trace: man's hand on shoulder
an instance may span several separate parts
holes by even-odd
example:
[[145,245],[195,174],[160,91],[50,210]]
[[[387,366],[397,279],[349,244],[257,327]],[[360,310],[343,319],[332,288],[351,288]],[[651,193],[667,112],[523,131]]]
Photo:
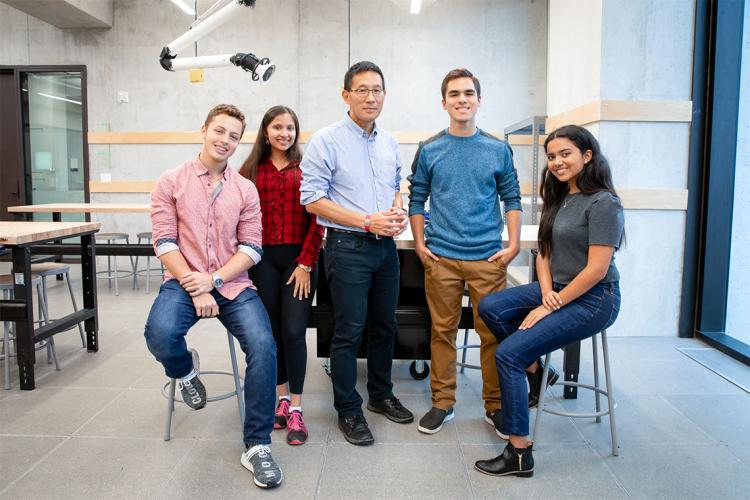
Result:
[[194,271],[186,274],[179,281],[180,285],[193,297],[210,292],[214,288],[212,274]]
[[200,317],[204,317],[205,318],[218,316],[219,312],[219,308],[217,303],[213,296],[209,293],[203,293],[192,297],[192,300],[196,310],[196,314]]

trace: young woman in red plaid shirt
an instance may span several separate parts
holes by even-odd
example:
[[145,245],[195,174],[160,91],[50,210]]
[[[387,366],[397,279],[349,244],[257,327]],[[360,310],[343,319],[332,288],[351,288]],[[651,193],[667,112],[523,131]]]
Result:
[[308,434],[303,418],[301,401],[307,361],[305,333],[317,279],[316,265],[323,236],[323,228],[317,224],[315,216],[307,213],[301,204],[299,190],[301,179],[299,164],[301,152],[298,142],[299,121],[293,110],[284,106],[274,106],[267,111],[262,120],[252,151],[240,170],[241,174],[255,183],[260,196],[263,232],[262,240],[263,258],[260,263],[252,268],[251,277],[268,312],[277,346],[277,382],[278,405],[276,409],[275,429],[288,428],[287,442],[292,445],[304,444]]

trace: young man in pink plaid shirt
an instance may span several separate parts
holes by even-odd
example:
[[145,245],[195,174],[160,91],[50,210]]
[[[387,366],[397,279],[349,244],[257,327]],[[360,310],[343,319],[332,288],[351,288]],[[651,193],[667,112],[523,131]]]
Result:
[[164,282],[150,312],[145,328],[145,337],[149,350],[164,367],[167,376],[178,380],[184,403],[196,410],[203,408],[207,402],[206,390],[199,377],[200,371],[197,351],[186,348],[185,335],[200,318],[216,317],[238,339],[246,359],[244,440],[245,450],[241,457],[241,464],[253,473],[255,485],[266,488],[278,486],[284,476],[271,455],[269,444],[274,421],[276,364],[276,349],[267,314],[246,271],[261,260],[261,214],[258,194],[254,184],[229,167],[228,160],[236,150],[245,128],[244,115],[235,106],[221,104],[210,111],[201,130],[204,141],[202,150],[197,157],[162,175],[151,195],[151,215],[155,252],[167,270]]

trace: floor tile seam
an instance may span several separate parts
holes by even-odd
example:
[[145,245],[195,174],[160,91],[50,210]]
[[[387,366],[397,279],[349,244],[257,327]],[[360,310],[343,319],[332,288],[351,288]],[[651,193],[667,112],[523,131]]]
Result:
[[[465,481],[468,486],[471,499],[477,499],[477,494],[472,483],[469,469],[469,465],[467,461],[466,457],[463,451],[463,446],[458,439],[457,447],[460,460],[463,465],[464,475]],[[456,428],[456,434],[458,434],[457,427],[455,425],[452,427]]]
[[[196,448],[197,450],[198,440],[187,440],[192,442],[188,449],[184,452],[183,456],[172,465],[172,469],[168,472],[167,476],[163,482],[159,492],[165,492],[169,486],[172,480],[176,477],[177,473],[187,461],[193,452]],[[162,437],[162,441],[165,442],[163,439]]]
[[122,389],[110,402],[106,404],[98,411],[92,416],[71,433],[71,436],[78,436],[78,433],[106,410],[121,398],[123,397],[127,390],[128,389]]
[[[702,366],[708,371],[712,373],[721,378],[727,382],[743,391],[747,394],[750,394],[749,390],[736,381],[732,380],[729,376],[722,373],[718,371],[711,367],[708,363],[701,360],[693,357],[678,348],[674,348],[679,352],[689,359]],[[706,350],[713,350],[710,348]]]
[[[626,496],[632,500],[633,496],[630,491],[609,464],[607,458],[611,456],[611,446],[609,450],[610,452],[606,457],[601,453],[597,449],[586,437],[583,433],[581,428],[577,425],[576,420],[584,420],[571,417],[564,417],[571,423],[583,440],[585,446],[595,454],[595,456],[598,456],[615,483]],[[618,453],[621,449],[620,440],[618,436]]]
[[685,413],[663,396],[659,395],[660,399],[669,407],[671,408],[680,415],[681,415],[685,418],[701,431],[710,441],[714,443],[718,443],[720,441],[712,436],[706,431],[703,428],[699,423],[690,418],[690,416]]
[[328,450],[332,443],[331,439],[333,434],[333,428],[336,423],[336,417],[332,414],[330,419],[331,423],[328,427],[328,430],[325,441],[323,444],[322,449],[321,465],[316,482],[313,498],[316,499],[319,497],[324,473],[327,460]]
[[0,496],[2,496],[11,488],[17,483],[27,476],[38,466],[45,461],[50,456],[71,439],[72,439],[72,436],[67,436],[59,443],[42,456],[42,457],[31,465],[27,470],[14,480],[7,484],[6,487],[0,490]]

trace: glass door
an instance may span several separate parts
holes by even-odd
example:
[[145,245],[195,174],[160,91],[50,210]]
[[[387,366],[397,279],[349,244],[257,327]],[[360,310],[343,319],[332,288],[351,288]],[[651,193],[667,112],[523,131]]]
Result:
[[[87,164],[85,154],[85,111],[84,76],[82,71],[24,71],[20,73],[21,91],[21,111],[23,124],[25,186],[28,204],[75,202],[86,202],[86,184],[88,176],[85,170]],[[66,214],[65,221],[85,220],[84,214]],[[51,220],[51,214],[34,214],[34,220]]]

